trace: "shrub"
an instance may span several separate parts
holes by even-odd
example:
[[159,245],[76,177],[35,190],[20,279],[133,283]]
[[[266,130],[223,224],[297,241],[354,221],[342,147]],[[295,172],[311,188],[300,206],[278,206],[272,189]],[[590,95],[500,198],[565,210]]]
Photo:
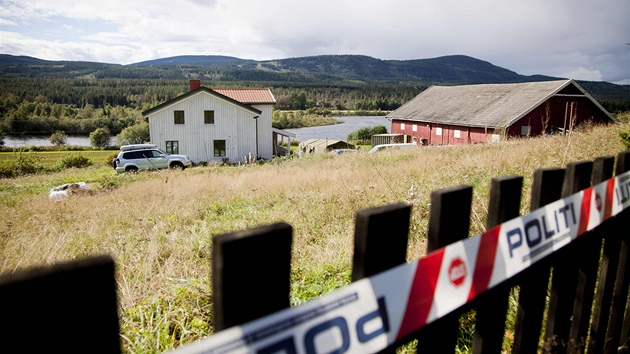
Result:
[[18,150],[14,152],[14,158],[11,160],[4,163],[0,166],[0,177],[9,178],[30,174],[34,174],[45,170],[41,162],[41,157],[23,150]]
[[114,152],[116,153],[109,154],[103,161],[103,163],[104,165],[113,167],[112,165],[112,161],[118,156],[118,152]]
[[89,137],[90,143],[93,147],[97,148],[101,148],[101,149],[108,146],[109,145],[110,133],[106,130],[103,128],[99,128],[90,133]]
[[387,128],[382,125],[377,126],[367,127],[362,127],[349,134],[347,137],[347,141],[353,141],[357,140],[364,141],[370,141],[372,136],[376,134],[387,134]]
[[49,140],[52,145],[58,146],[65,145],[67,140],[67,135],[62,131],[56,131],[51,135]]
[[93,164],[91,160],[79,153],[75,153],[66,155],[59,160],[56,166],[58,169],[77,168],[82,168],[90,166]]
[[116,136],[116,140],[119,145],[141,144],[149,141],[149,127],[147,122],[142,122],[128,127],[124,129]]

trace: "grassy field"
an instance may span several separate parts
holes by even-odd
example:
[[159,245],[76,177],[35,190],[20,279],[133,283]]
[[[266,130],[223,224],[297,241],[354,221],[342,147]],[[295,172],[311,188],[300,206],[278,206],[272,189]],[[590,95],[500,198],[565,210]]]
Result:
[[[511,175],[523,175],[524,183],[521,212],[527,214],[532,171],[544,167],[564,167],[567,163],[616,154],[625,149],[618,136],[619,126],[585,128],[568,136],[512,140],[500,143],[458,147],[422,147],[415,151],[407,150],[374,154],[338,155],[311,155],[303,158],[281,159],[261,165],[233,167],[218,166],[194,167],[181,172],[171,171],[150,172],[133,175],[116,175],[112,168],[100,162],[89,168],[0,180],[0,273],[9,273],[32,266],[49,264],[104,253],[111,254],[116,260],[120,307],[121,334],[124,351],[132,353],[159,353],[212,334],[210,270],[211,240],[212,235],[280,221],[288,222],[294,229],[291,304],[296,305],[350,283],[354,214],[360,209],[402,201],[413,204],[408,259],[413,260],[425,255],[430,192],[434,190],[464,184],[474,186],[471,236],[484,231],[490,178]],[[93,191],[56,202],[48,199],[47,192],[55,185],[81,181],[88,183]],[[464,342],[458,350],[465,352],[467,348]]]
[[[71,151],[63,151],[25,151],[24,153],[30,154],[34,154],[41,157],[42,163],[49,165],[54,165],[58,160],[64,156],[74,154],[81,154],[95,161],[99,162],[104,161],[113,154],[117,154],[118,151],[102,150]],[[14,152],[0,152],[0,163],[12,160],[16,157]]]

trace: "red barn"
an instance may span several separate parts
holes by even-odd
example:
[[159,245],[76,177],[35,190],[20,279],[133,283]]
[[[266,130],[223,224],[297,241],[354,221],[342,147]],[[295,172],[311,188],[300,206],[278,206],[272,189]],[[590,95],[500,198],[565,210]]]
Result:
[[391,134],[406,134],[408,142],[416,142],[431,145],[450,145],[491,142],[508,137],[518,137],[533,136],[557,132],[566,133],[581,123],[589,121],[595,124],[617,122],[599,103],[573,80],[503,84],[492,84],[453,86],[432,86],[387,116],[392,121]]

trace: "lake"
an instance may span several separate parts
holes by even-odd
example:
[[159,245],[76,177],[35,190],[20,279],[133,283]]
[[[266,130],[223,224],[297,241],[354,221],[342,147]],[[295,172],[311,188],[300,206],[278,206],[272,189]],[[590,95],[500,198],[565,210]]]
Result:
[[[301,141],[312,139],[347,140],[347,135],[362,127],[371,126],[383,125],[387,128],[388,134],[391,130],[391,122],[383,116],[354,116],[350,117],[333,117],[336,119],[343,121],[344,123],[326,126],[311,127],[292,129],[286,129],[286,131],[296,134],[296,140]],[[49,136],[10,136],[8,135],[4,137],[5,147],[52,146],[49,140]],[[90,146],[89,138],[86,136],[68,136],[66,145],[75,146]],[[115,144],[115,137],[112,137],[110,144]]]
[[[54,146],[49,142],[50,136],[38,135],[34,136],[32,135],[28,135],[12,136],[6,135],[3,140],[4,140],[4,147],[17,147],[40,146]],[[68,136],[66,141],[66,145],[71,146],[90,146],[89,136]],[[111,137],[110,144],[115,144],[115,137]]]
[[318,139],[341,140],[346,141],[349,134],[362,127],[382,125],[386,127],[389,134],[391,131],[391,122],[383,116],[353,116],[351,117],[332,117],[334,118],[343,121],[344,123],[332,125],[291,129],[284,129],[287,131],[296,134],[296,140],[301,141],[305,141],[309,139]]

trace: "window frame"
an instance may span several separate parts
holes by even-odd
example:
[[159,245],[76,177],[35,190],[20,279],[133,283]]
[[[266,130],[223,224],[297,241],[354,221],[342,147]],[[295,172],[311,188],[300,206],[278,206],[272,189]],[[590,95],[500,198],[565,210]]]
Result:
[[[214,157],[216,157],[223,158],[227,156],[227,147],[226,140],[213,140],[213,153]],[[221,151],[221,143],[223,148]],[[216,145],[219,144],[219,146]]]
[[166,149],[165,149],[167,154],[171,154],[171,155],[175,154],[175,155],[179,154],[179,142],[177,141],[166,141]]
[[[185,124],[185,111],[181,110],[175,110],[174,113],[174,124],[177,125],[181,124]],[[181,117],[178,116],[181,114]]]

